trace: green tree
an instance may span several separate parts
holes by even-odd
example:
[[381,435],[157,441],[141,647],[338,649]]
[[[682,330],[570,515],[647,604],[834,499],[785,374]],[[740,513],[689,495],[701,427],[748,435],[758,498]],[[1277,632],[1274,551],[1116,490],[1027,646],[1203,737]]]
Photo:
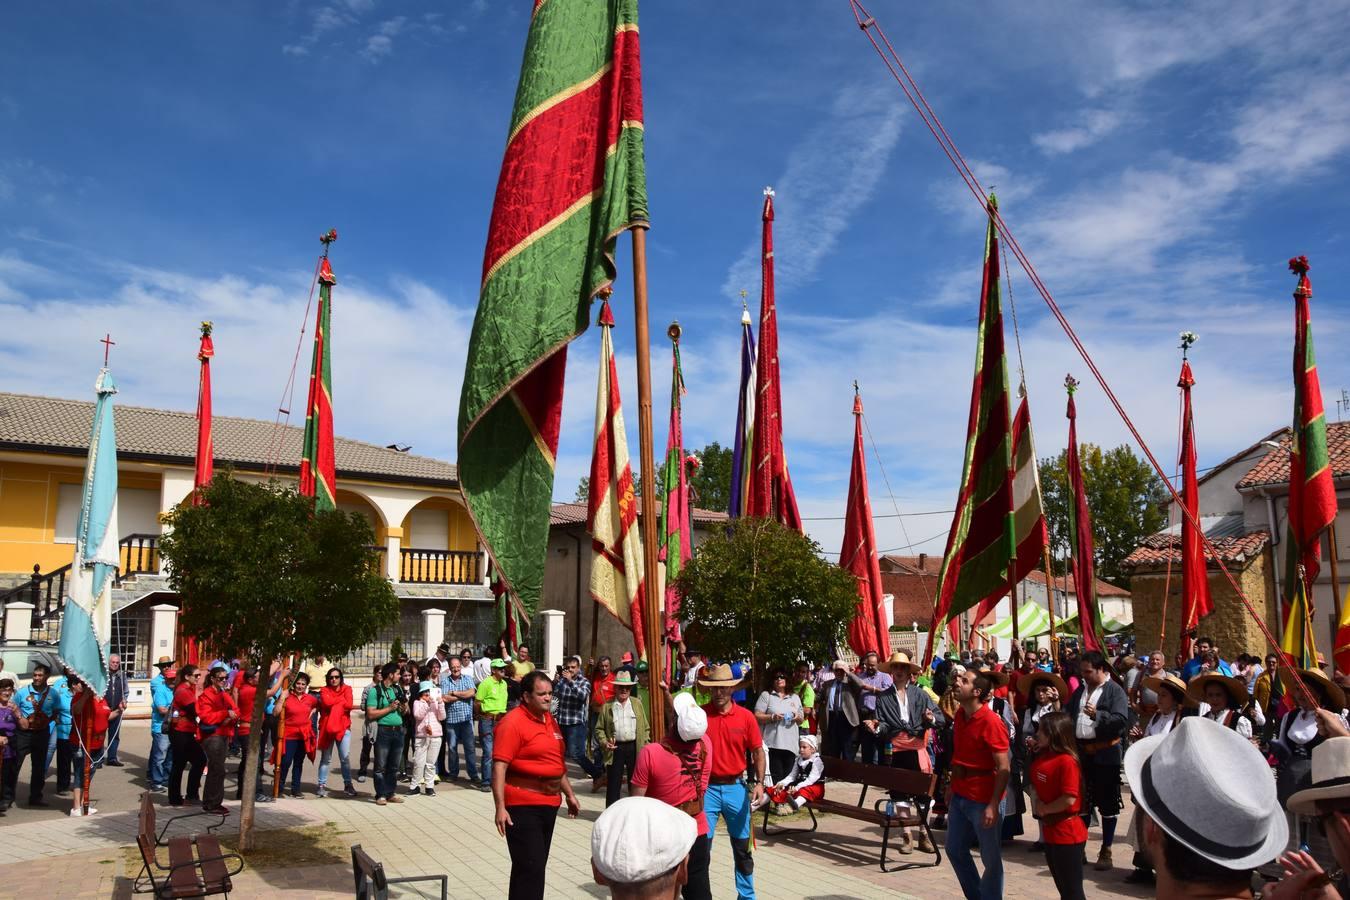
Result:
[[728,510],[732,477],[732,449],[723,447],[717,442],[712,442],[694,453],[700,460],[700,466],[691,481],[692,497],[692,505],[705,509],[724,512]]
[[589,492],[589,476],[582,476],[579,480],[574,497],[573,502],[582,503],[588,502]]
[[[1094,444],[1084,443],[1078,449],[1093,527],[1097,576],[1111,583],[1125,587],[1128,581],[1120,564],[1145,538],[1165,526],[1168,494],[1165,485],[1146,461],[1136,456],[1129,446],[1123,445],[1107,451]],[[1053,458],[1041,459],[1040,466],[1044,504],[1053,544],[1061,554],[1071,541],[1068,532],[1068,511],[1071,498],[1068,487],[1067,450]],[[1056,569],[1063,571],[1063,561],[1056,558]]]
[[688,641],[713,659],[749,659],[758,685],[770,667],[789,667],[799,659],[826,660],[853,614],[857,599],[855,577],[823,559],[821,547],[811,538],[768,519],[743,517],[730,522],[722,532],[703,541],[677,582],[683,598],[680,615],[688,621]]
[[[169,566],[169,585],[185,599],[179,627],[214,653],[242,657],[260,668],[262,682],[249,717],[252,722],[244,784],[251,787],[256,781],[268,674],[273,661],[290,654],[339,658],[374,639],[380,629],[398,619],[399,602],[389,582],[382,576],[370,524],[360,515],[336,511],[314,512],[312,500],[274,482],[265,485],[237,481],[227,470],[217,475],[202,492],[203,505],[182,505],[165,518],[173,530],[162,538],[158,549]],[[254,791],[245,789],[240,820],[240,851],[253,850]]]

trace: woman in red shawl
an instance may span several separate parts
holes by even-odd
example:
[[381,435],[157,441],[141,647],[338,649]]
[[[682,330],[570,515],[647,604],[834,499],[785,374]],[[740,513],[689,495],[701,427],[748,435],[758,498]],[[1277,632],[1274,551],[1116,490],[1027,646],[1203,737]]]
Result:
[[[94,814],[98,811],[90,806],[86,814],[84,807],[86,753],[91,762],[97,759],[101,765],[102,754],[97,752],[103,748],[109,723],[110,711],[102,697],[94,694],[85,683],[73,675],[68,675],[67,684],[72,692],[71,710],[72,728],[69,740],[72,745],[74,769],[73,801],[70,816],[75,817]],[[92,773],[94,766],[90,766],[90,784],[92,784]],[[93,705],[92,711],[88,709],[89,704]]]
[[352,689],[345,683],[342,671],[334,666],[326,674],[326,684],[321,688],[318,699],[319,719],[318,747],[321,754],[319,762],[317,795],[321,798],[327,795],[327,781],[332,753],[336,747],[339,758],[344,784],[344,791],[348,797],[358,796],[352,781],[349,755],[351,738],[351,712],[354,706]]
[[283,689],[277,697],[284,705],[284,754],[277,778],[284,791],[288,769],[291,775],[291,796],[296,799],[304,799],[300,789],[302,765],[304,757],[314,760],[316,743],[315,720],[318,704],[317,697],[309,693],[309,676],[302,672],[295,676],[292,689]]

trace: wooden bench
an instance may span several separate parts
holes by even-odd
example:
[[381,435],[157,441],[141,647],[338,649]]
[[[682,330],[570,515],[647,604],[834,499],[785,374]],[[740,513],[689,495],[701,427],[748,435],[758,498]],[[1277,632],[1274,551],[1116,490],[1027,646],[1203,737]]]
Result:
[[[233,889],[231,878],[243,870],[243,861],[239,854],[222,852],[218,838],[209,834],[174,837],[163,841],[163,836],[175,820],[215,814],[194,813],[172,817],[157,834],[156,829],[156,811],[150,792],[142,795],[138,819],[137,843],[143,859],[143,868],[133,887],[134,893],[153,893],[156,898],[193,898],[227,894]],[[158,853],[159,847],[167,847],[168,865],[159,864]],[[213,827],[218,827],[225,820],[222,815]],[[231,871],[230,860],[239,864]],[[163,876],[157,881],[156,872]]]
[[[837,758],[826,757],[824,767],[826,797],[814,802],[808,802],[803,808],[811,815],[811,828],[787,828],[780,826],[770,831],[771,804],[765,806],[762,832],[764,837],[815,832],[818,827],[816,809],[880,826],[884,832],[879,866],[884,873],[940,865],[942,857],[928,822],[928,812],[936,786],[936,777],[930,773],[852,762]],[[907,862],[888,869],[887,862],[892,828],[906,829],[912,827],[920,828],[933,847],[933,862]],[[833,799],[829,795],[837,792],[846,784],[861,785],[857,801],[852,804]],[[912,815],[887,814],[885,805],[893,800],[897,804],[908,801],[913,810]],[[876,788],[882,793],[868,806],[868,790]]]
[[448,900],[448,875],[427,875],[396,877],[387,876],[381,863],[375,860],[358,845],[351,846],[356,900],[386,900],[390,897],[389,884],[439,881],[441,888],[441,900]]

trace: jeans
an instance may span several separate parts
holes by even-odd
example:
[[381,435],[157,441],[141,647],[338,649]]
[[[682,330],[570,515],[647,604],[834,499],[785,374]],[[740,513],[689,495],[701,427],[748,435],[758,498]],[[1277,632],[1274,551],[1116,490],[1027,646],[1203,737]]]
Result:
[[398,771],[403,745],[403,726],[378,726],[374,751],[374,785],[376,798],[388,798],[394,796],[397,783]]
[[115,763],[120,761],[118,757],[118,751],[120,744],[120,735],[121,715],[111,721],[109,727],[109,733],[111,737],[104,752],[104,761],[107,763]]
[[482,743],[482,752],[480,764],[480,770],[483,776],[483,784],[491,784],[493,735],[495,723],[492,719],[482,719],[479,723],[479,733]]
[[[1004,880],[1000,837],[1002,813],[1002,804],[991,828],[980,827],[986,804],[953,793],[948,810],[948,827],[945,844],[950,862],[967,900],[997,900],[1003,896]],[[978,843],[984,874],[980,876],[971,854],[971,848]]]
[[285,749],[280,768],[276,779],[284,791],[288,769],[291,777],[291,790],[294,795],[300,793],[302,770],[304,760],[306,755],[305,748],[305,742],[303,738],[287,738],[285,742]]
[[173,760],[169,782],[169,800],[171,805],[181,805],[184,801],[182,790],[182,776],[185,768],[189,769],[187,792],[186,800],[196,803],[200,798],[200,787],[203,775],[203,769],[206,759],[200,745],[192,732],[178,731],[171,731],[169,737]]
[[506,808],[513,823],[507,827],[505,836],[511,861],[511,870],[507,900],[543,900],[545,885],[545,875],[552,837],[558,814],[557,806],[515,805]]
[[352,780],[350,761],[350,755],[351,733],[349,728],[344,734],[341,740],[333,743],[324,748],[320,755],[317,780],[320,787],[326,787],[330,768],[331,758],[335,748],[338,755],[344,786],[351,786]]
[[149,760],[147,770],[148,779],[152,786],[161,787],[167,785],[170,768],[170,741],[168,733],[154,732],[151,735],[151,743]]
[[441,735],[432,735],[420,734],[414,738],[414,755],[411,772],[411,788],[421,787],[425,790],[434,789],[436,770],[436,762],[443,739]]
[[202,750],[207,762],[207,767],[202,797],[204,809],[210,810],[222,807],[224,798],[225,762],[227,756],[229,738],[215,733],[202,740]]
[[566,758],[574,760],[588,776],[594,778],[604,771],[603,767],[597,767],[587,755],[586,751],[587,735],[587,726],[583,721],[575,724],[565,724],[560,726],[565,740]]
[[475,783],[480,781],[475,756],[475,742],[472,720],[445,724],[446,768],[448,777],[452,779],[459,778],[459,747],[463,746],[466,767],[469,781]]
[[710,784],[704,797],[704,811],[709,826],[708,841],[715,839],[717,819],[719,815],[724,819],[732,844],[736,888],[738,900],[754,900],[753,859],[750,846],[751,816],[750,803],[750,792],[743,782],[729,784]]

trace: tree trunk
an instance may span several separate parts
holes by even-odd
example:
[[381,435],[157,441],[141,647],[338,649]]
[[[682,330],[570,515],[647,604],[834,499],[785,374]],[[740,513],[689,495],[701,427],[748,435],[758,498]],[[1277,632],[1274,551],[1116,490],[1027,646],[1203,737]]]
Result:
[[250,716],[251,727],[246,749],[247,759],[242,775],[243,785],[240,813],[239,850],[245,854],[254,849],[254,827],[255,795],[259,768],[262,764],[260,757],[265,709],[271,678],[270,672],[274,657],[267,653],[259,662],[259,682]]

